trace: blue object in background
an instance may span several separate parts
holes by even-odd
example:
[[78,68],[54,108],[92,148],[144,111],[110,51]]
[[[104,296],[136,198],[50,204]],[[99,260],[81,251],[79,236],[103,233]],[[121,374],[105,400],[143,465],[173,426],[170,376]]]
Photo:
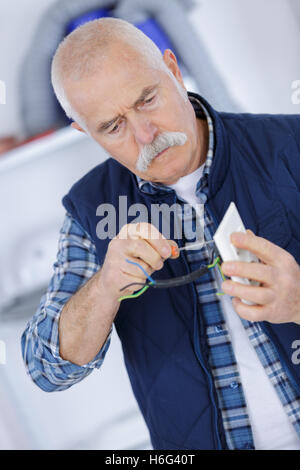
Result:
[[177,56],[176,51],[172,43],[157,21],[153,17],[140,23],[136,23],[135,26],[141,30],[145,34],[154,42],[163,54],[166,49],[170,49],[176,54],[178,62],[181,68],[184,69],[184,66],[179,57]]
[[151,18],[139,23],[134,25],[141,30],[145,34],[156,44],[163,54],[166,49],[170,49],[174,50],[171,42],[160,26],[155,19]]
[[85,23],[99,18],[113,16],[110,14],[110,10],[104,8],[102,9],[94,10],[84,14],[73,20],[69,23],[66,29],[66,35],[70,33],[77,28]]

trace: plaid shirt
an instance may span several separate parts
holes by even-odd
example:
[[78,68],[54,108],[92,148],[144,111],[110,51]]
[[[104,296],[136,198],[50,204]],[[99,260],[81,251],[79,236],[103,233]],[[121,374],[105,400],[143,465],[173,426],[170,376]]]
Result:
[[46,292],[42,298],[36,313],[28,323],[21,339],[22,351],[26,368],[34,382],[45,391],[57,391],[66,389],[80,381],[92,372],[93,368],[100,368],[111,340],[112,328],[102,348],[94,359],[83,366],[79,366],[62,359],[59,354],[58,322],[60,314],[67,300],[97,272],[100,267],[97,261],[96,250],[90,237],[82,228],[79,223],[68,214],[66,214],[60,234],[57,259],[53,266],[54,272]]
[[[36,313],[30,321],[22,337],[23,355],[28,372],[34,381],[45,390],[63,390],[84,378],[95,368],[100,368],[111,340],[111,330],[105,343],[94,360],[83,366],[78,366],[61,359],[59,355],[58,327],[59,315],[65,303],[99,268],[96,259],[96,250],[90,237],[70,215],[66,214],[59,241],[59,249],[52,279]],[[209,354],[209,362],[213,376],[226,435],[227,444],[230,449],[254,449],[253,437],[243,389],[229,333],[224,317],[220,300],[217,295],[218,289],[217,280],[218,270],[209,270],[206,274],[194,281],[203,317]],[[261,329],[259,323],[252,323],[241,319],[250,340],[291,421],[300,436],[300,399],[285,373],[273,345]],[[197,198],[204,206],[202,225],[205,239],[211,240],[216,229],[205,204],[208,190],[207,180],[213,159],[214,143],[213,124],[207,111],[195,100],[190,97],[196,113],[198,117],[205,115],[209,126],[209,145],[207,157],[203,172],[196,189]],[[187,258],[191,271],[203,264],[208,264],[211,260],[211,253],[205,248],[188,252]],[[183,223],[185,217],[189,217],[188,212],[181,209],[186,201],[177,197],[178,218],[182,220],[184,237],[190,241],[192,237],[187,231],[189,227],[195,230],[196,218],[195,210],[191,207],[193,225]],[[172,192],[171,188],[142,180],[137,177],[139,186],[142,191],[153,193],[159,189]]]

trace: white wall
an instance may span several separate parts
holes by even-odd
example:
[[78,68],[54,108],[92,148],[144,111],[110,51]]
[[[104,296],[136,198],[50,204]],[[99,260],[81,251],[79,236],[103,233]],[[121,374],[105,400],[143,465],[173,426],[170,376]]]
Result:
[[300,78],[300,56],[299,52],[300,34],[300,19],[295,16],[288,0],[197,0],[197,7],[190,16],[191,21],[203,39],[221,75],[226,81],[233,95],[242,106],[243,110],[248,112],[293,113],[299,113],[300,105],[293,105],[291,101],[291,82]]

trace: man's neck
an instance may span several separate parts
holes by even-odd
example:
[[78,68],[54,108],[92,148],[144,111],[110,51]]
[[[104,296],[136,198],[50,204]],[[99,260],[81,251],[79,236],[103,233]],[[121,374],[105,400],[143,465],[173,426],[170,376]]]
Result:
[[191,172],[196,170],[198,168],[204,164],[207,158],[209,139],[209,132],[207,120],[199,119],[197,119],[197,127],[198,131],[197,136],[198,134],[197,141],[197,146],[198,152],[195,159],[195,166],[193,170]]

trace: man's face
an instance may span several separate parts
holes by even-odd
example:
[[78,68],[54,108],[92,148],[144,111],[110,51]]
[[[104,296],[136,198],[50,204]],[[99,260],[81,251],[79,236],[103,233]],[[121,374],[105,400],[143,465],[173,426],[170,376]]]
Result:
[[[83,118],[92,137],[115,159],[134,173],[147,180],[170,184],[175,183],[180,177],[193,171],[199,166],[196,161],[199,156],[199,127],[192,106],[179,91],[171,77],[164,71],[151,68],[141,56],[129,50],[120,57],[114,50],[105,62],[99,73],[95,73],[79,82],[73,82],[68,85],[68,94],[72,105]],[[166,132],[178,132],[186,134],[187,139],[184,145],[171,146],[152,160],[145,171],[137,170],[136,165],[140,154],[144,147],[154,142],[156,137]],[[175,57],[171,51],[165,51],[164,60],[178,82],[182,81]]]

